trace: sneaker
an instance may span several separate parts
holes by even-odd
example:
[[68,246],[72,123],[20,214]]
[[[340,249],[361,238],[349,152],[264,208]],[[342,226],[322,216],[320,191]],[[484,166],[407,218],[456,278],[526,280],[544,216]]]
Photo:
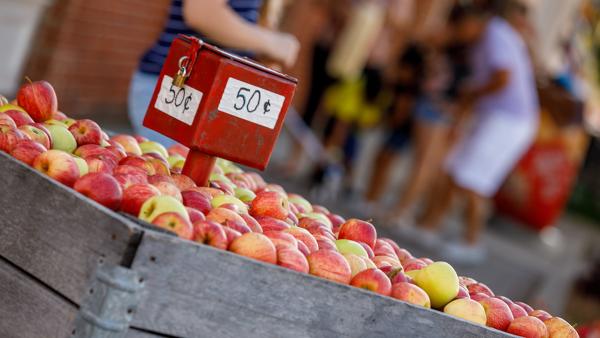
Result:
[[487,254],[486,250],[483,246],[479,244],[475,245],[470,245],[463,242],[458,243],[449,243],[444,246],[441,253],[443,258],[456,263],[461,264],[468,264],[475,265],[483,263],[485,261]]

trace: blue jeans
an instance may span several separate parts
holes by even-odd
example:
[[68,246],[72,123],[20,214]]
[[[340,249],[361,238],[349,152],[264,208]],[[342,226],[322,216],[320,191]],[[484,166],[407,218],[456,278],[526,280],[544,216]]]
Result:
[[151,100],[156,84],[158,80],[158,76],[137,71],[133,75],[129,90],[128,105],[129,111],[128,113],[130,121],[135,133],[149,139],[160,143],[166,147],[168,147],[176,143],[169,138],[159,133],[147,128],[142,125],[144,117]]

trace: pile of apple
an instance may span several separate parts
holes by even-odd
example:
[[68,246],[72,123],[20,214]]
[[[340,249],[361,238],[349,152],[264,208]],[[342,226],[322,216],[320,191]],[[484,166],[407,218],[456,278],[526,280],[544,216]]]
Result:
[[321,206],[311,204],[300,195],[288,193],[279,185],[267,184],[257,173],[245,172],[231,162],[218,160],[207,187],[200,187],[181,172],[188,150],[180,145],[166,149],[160,144],[138,136],[118,135],[110,137],[92,120],[72,120],[58,110],[56,94],[49,82],[26,83],[19,91],[16,100],[10,104],[0,96],[0,149],[39,171],[110,209],[133,215],[156,226],[170,230],[182,238],[336,282],[361,288],[423,307],[436,309],[457,317],[525,337],[578,337],[577,333],[569,323],[542,310],[535,310],[526,304],[495,295],[487,286],[467,277],[460,277],[447,262],[434,262],[427,258],[416,258],[389,238],[378,238],[376,229],[371,223],[356,219],[346,220]]

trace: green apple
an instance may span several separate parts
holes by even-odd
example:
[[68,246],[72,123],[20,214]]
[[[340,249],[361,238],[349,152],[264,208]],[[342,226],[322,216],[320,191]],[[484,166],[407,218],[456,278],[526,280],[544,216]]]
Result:
[[366,250],[359,243],[352,240],[343,239],[335,240],[336,249],[342,254],[354,254],[361,257],[367,257],[368,259],[368,254]]
[[166,160],[169,156],[167,149],[164,146],[159,143],[152,141],[145,141],[140,143],[139,144],[140,148],[143,154],[151,152],[154,152],[160,154]]
[[235,187],[234,190],[235,196],[243,202],[248,203],[252,201],[256,196],[256,195],[252,190],[245,188],[239,187]]
[[142,206],[139,213],[138,218],[150,223],[159,215],[166,212],[177,212],[189,221],[189,217],[186,209],[183,204],[173,197],[168,195],[162,195],[158,196],[154,196],[145,201]]
[[313,210],[311,203],[307,200],[301,196],[297,194],[288,194],[288,202],[296,204],[302,206],[307,213],[311,213]]
[[82,158],[78,156],[74,155],[72,155],[72,156],[76,163],[79,169],[80,175],[80,177],[88,173],[89,171],[88,165],[86,161]]
[[211,204],[212,208],[216,208],[224,204],[233,204],[237,206],[240,210],[241,213],[247,213],[247,209],[248,209],[247,205],[239,199],[235,197],[230,195],[222,194],[223,195],[218,195],[213,197],[211,201]]
[[228,177],[223,174],[215,173],[211,173],[210,178],[209,176],[209,181],[221,181],[226,183],[234,187],[236,186]]
[[306,217],[311,218],[324,224],[330,229],[334,228],[331,222],[328,217],[323,214],[314,212],[310,212],[302,214],[297,218],[301,218]]
[[76,120],[71,118],[67,118],[61,121],[65,126],[66,124],[67,128],[74,124],[76,121]]
[[171,169],[174,168],[183,168],[186,158],[181,155],[177,154],[173,154],[168,157],[167,160]]
[[243,173],[243,170],[236,165],[234,164],[229,165],[229,166],[222,168],[224,174],[235,173]]
[[430,297],[432,308],[442,308],[456,297],[459,291],[459,282],[457,274],[453,267],[449,264],[445,262],[435,262],[419,270],[412,270],[416,273],[411,274],[415,284],[424,290]]
[[11,104],[3,104],[5,105],[0,105],[0,112],[5,112],[9,110],[17,110],[19,111],[26,112],[24,109],[19,106]]
[[52,149],[62,150],[66,152],[71,153],[77,148],[77,143],[74,137],[64,124],[61,123],[60,125],[56,124],[45,124],[46,129],[50,132],[52,140]]

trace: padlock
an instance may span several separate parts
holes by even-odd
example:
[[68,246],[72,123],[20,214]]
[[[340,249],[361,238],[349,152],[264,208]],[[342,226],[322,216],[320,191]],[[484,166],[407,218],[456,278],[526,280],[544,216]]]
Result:
[[183,87],[184,84],[187,78],[188,73],[187,70],[186,65],[184,64],[189,58],[188,56],[184,56],[179,59],[179,69],[175,75],[173,79],[173,85],[179,88]]

